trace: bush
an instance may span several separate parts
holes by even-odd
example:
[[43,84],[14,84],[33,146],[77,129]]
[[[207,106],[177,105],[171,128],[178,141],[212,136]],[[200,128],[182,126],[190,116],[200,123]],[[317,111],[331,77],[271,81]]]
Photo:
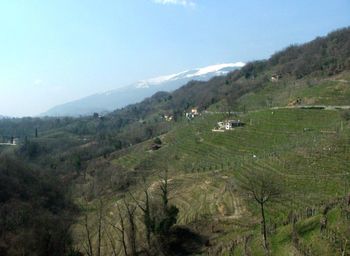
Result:
[[161,145],[162,143],[161,139],[158,137],[157,136],[154,140],[154,143],[158,145]]
[[349,121],[350,119],[350,110],[346,110],[348,111],[344,111],[342,114],[342,117],[347,121]]

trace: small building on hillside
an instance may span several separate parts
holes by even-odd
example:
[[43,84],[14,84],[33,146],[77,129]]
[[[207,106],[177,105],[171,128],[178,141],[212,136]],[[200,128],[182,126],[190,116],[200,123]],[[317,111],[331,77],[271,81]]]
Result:
[[238,120],[230,120],[226,121],[225,125],[225,129],[228,130],[238,127],[241,127],[245,125],[242,121]]
[[300,97],[294,100],[291,100],[288,104],[288,106],[294,106],[301,105],[302,104],[302,100]]
[[225,129],[225,122],[218,122],[217,125],[218,123],[218,128],[221,129]]
[[2,141],[0,141],[0,145],[15,146],[19,144],[19,138],[18,138],[11,136],[9,139],[5,138],[2,139]]
[[200,114],[197,108],[192,108],[190,112],[188,112],[185,114],[186,118],[190,120],[196,117],[197,116],[201,115]]
[[239,120],[228,120],[224,121],[221,121],[217,123],[217,127],[214,129],[212,129],[216,131],[220,130],[222,131],[226,130],[230,130],[238,127],[242,127],[246,124],[245,123]]
[[103,117],[103,115],[96,112],[94,113],[93,114],[93,118],[96,119],[102,119]]
[[281,80],[281,75],[277,74],[275,74],[271,76],[271,81],[273,82],[277,82],[280,78]]
[[153,143],[151,146],[151,150],[155,151],[160,149],[162,146],[159,144]]
[[165,114],[161,116],[161,118],[168,122],[172,121],[173,120],[173,116],[168,114]]

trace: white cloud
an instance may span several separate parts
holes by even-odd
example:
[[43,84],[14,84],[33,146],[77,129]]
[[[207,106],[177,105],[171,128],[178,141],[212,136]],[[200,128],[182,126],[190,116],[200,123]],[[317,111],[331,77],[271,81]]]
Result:
[[166,5],[171,5],[169,4],[176,5],[181,5],[185,7],[194,7],[196,5],[194,1],[190,0],[153,0],[154,3]]

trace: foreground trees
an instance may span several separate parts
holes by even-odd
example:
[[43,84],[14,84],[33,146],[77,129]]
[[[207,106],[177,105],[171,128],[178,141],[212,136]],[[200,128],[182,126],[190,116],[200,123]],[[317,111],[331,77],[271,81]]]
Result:
[[70,201],[66,197],[61,185],[58,180],[47,174],[43,174],[41,171],[32,169],[17,159],[5,157],[0,157],[0,255],[37,255],[41,256],[50,255],[56,256],[67,255],[72,255],[72,242],[70,228],[74,221],[75,209]]
[[145,239],[147,243],[147,254],[154,255],[171,255],[168,240],[171,232],[171,228],[176,224],[179,211],[177,207],[169,204],[171,189],[169,184],[168,173],[166,170],[160,179],[157,184],[159,191],[158,198],[151,195],[152,191],[149,191],[149,188],[145,187],[144,190],[144,198],[140,201],[131,196],[133,200],[141,211],[145,232]]
[[133,256],[140,255],[155,256],[162,255],[166,256],[177,255],[190,255],[200,251],[206,240],[202,237],[184,226],[176,225],[178,218],[179,210],[176,206],[172,204],[173,184],[166,171],[163,176],[151,184],[142,183],[138,185],[143,187],[143,191],[139,194],[126,193],[111,205],[106,201],[101,200],[101,196],[99,196],[99,200],[93,201],[86,200],[82,207],[85,211],[79,227],[80,233],[77,237],[81,237],[82,240],[77,242],[83,247],[78,249],[89,256],[112,255],[120,255]]
[[269,202],[275,201],[281,197],[283,192],[282,187],[281,181],[276,174],[272,174],[261,170],[256,171],[252,171],[248,172],[244,175],[242,180],[241,187],[246,191],[248,195],[259,207],[262,221],[261,221],[263,237],[263,242],[264,248],[267,254],[269,253],[269,247],[267,233],[266,205]]

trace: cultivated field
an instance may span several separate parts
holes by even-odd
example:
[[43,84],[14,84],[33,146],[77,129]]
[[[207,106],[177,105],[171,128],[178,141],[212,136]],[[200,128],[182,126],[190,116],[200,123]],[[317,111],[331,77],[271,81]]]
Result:
[[[161,136],[162,148],[155,151],[150,150],[153,141],[141,143],[113,156],[111,162],[131,171],[135,169],[142,170],[147,178],[146,185],[152,196],[157,197],[160,175],[164,169],[169,169],[169,183],[172,189],[171,200],[180,210],[179,224],[187,224],[209,237],[212,245],[210,249],[213,254],[218,253],[229,255],[233,241],[236,241],[235,252],[242,252],[246,238],[250,249],[254,251],[254,255],[264,254],[261,245],[259,213],[255,204],[240,190],[240,183],[245,173],[250,171],[274,173],[283,183],[284,196],[281,200],[268,206],[269,225],[275,227],[271,234],[271,243],[274,255],[298,255],[303,248],[309,249],[310,245],[315,253],[322,248],[331,252],[336,250],[336,246],[320,236],[319,228],[322,208],[326,203],[345,196],[350,178],[349,156],[349,122],[343,118],[342,110],[299,109],[265,109],[267,110],[248,112],[237,117],[220,114],[203,115],[190,122],[184,121],[175,129],[169,133]],[[227,118],[243,120],[247,126],[222,133],[215,133],[211,131],[217,122]],[[301,216],[297,222],[302,248],[296,248],[291,242],[291,224],[286,222],[292,210]],[[330,225],[338,226],[343,222],[341,218],[330,218]],[[131,190],[135,197],[140,198],[142,194],[139,185]],[[315,208],[311,216],[304,217],[307,208]],[[335,205],[330,214],[335,215],[340,213],[339,207]],[[107,199],[110,205],[116,204],[116,197]],[[116,214],[111,206],[111,215]],[[253,234],[253,238],[249,239],[249,234]]]

